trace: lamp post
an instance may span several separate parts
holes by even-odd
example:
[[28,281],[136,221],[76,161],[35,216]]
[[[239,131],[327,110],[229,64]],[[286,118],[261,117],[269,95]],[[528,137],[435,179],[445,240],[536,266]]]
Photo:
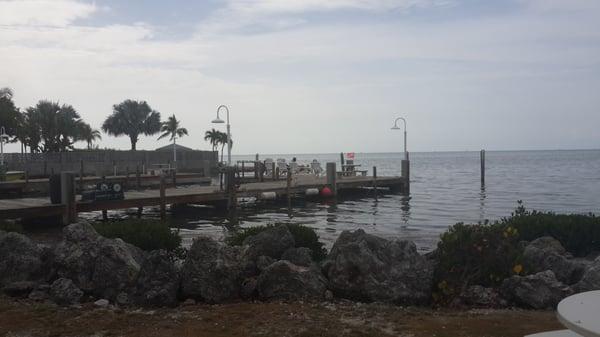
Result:
[[404,124],[404,150],[405,160],[408,160],[407,143],[407,137],[406,124],[406,120],[402,117],[398,117],[394,122],[394,126],[390,129],[395,130],[400,130],[400,128],[397,124],[399,120],[402,120]]
[[219,117],[219,112],[222,107],[226,110],[227,117],[226,115],[227,121],[226,120],[227,135],[227,141],[228,159],[227,164],[228,162],[228,166],[231,166],[231,137],[230,128],[229,115],[229,111],[228,107],[224,105],[220,105],[217,109],[217,115],[216,119],[214,119],[211,123],[220,124],[225,122]]
[[0,166],[3,166],[4,164],[4,155],[3,146],[5,141],[8,141],[9,137],[6,133],[4,127],[0,127]]

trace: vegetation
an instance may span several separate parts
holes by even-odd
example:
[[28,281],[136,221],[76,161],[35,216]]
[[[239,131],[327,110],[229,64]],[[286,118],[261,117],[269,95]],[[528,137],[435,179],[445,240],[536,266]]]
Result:
[[23,227],[18,223],[11,221],[0,220],[0,231],[11,232],[23,233]]
[[173,142],[173,146],[175,146],[177,138],[181,138],[186,135],[188,135],[187,129],[180,127],[180,121],[176,119],[174,114],[169,117],[167,121],[161,123],[161,130],[162,134],[157,138],[160,139],[170,136],[170,140]]
[[113,106],[113,112],[104,122],[102,126],[102,130],[110,135],[119,136],[127,135],[130,139],[131,145],[131,150],[136,150],[136,146],[140,134],[151,136],[161,131],[160,113],[151,109],[147,102],[143,101],[126,100]]
[[[224,152],[224,148],[226,144],[227,146],[228,137],[226,133],[219,131],[213,128],[213,129],[206,131],[204,139],[209,142],[212,146],[213,151],[216,151],[216,147],[220,145],[221,145],[221,161],[223,161]],[[231,141],[231,142],[233,146],[233,141]]]
[[13,101],[13,91],[9,88],[0,88],[0,126],[5,126],[5,132],[10,136],[16,136],[17,132],[19,118],[20,114],[19,109],[15,105]]
[[593,215],[559,215],[549,212],[527,211],[520,200],[519,205],[512,215],[497,222],[468,225],[459,222],[441,235],[441,239],[434,254],[438,262],[435,273],[434,300],[441,304],[447,303],[470,285],[481,285],[487,287],[497,286],[506,278],[512,275],[526,273],[521,262],[523,251],[522,241],[531,241],[543,236],[551,236],[558,240],[570,252],[577,256],[584,256],[591,252],[600,250],[600,218]]
[[94,224],[95,229],[100,235],[110,238],[120,238],[124,241],[136,246],[147,251],[162,249],[176,253],[180,250],[181,238],[177,232],[172,231],[170,227],[164,222],[158,220],[142,219],[130,219],[126,220],[102,223],[102,222]]
[[[295,242],[295,247],[304,247],[309,248],[312,252],[312,258],[316,261],[321,261],[326,257],[327,253],[323,243],[319,241],[318,236],[313,228],[307,226],[296,224],[285,224],[294,238]],[[247,237],[255,235],[270,228],[281,225],[279,224],[268,224],[267,226],[263,225],[240,229],[232,233],[226,240],[228,244],[236,246],[242,245],[244,241]]]

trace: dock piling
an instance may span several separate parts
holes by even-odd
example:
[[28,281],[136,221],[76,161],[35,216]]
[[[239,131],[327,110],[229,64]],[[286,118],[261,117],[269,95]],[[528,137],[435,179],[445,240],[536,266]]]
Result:
[[373,166],[373,184],[375,196],[375,200],[377,201],[378,197],[377,180],[377,167],[375,166]]
[[482,149],[480,152],[480,162],[481,180],[481,185],[484,186],[485,184],[485,150]]
[[334,196],[338,195],[337,194],[337,185],[336,178],[337,180],[336,163],[334,162],[329,162],[327,163],[326,164],[326,180]]
[[165,179],[164,174],[161,174],[160,183],[160,214],[161,220],[165,220],[166,216],[166,205],[165,184]]
[[[410,191],[410,161],[408,160],[402,160],[401,163],[401,175],[404,180],[405,191],[404,192],[408,194]],[[407,155],[408,157],[408,153],[407,151]]]
[[77,214],[75,194],[75,174],[72,172],[61,172],[61,178],[60,182],[61,186],[61,202],[65,207],[62,220],[64,225],[67,225],[77,221]]

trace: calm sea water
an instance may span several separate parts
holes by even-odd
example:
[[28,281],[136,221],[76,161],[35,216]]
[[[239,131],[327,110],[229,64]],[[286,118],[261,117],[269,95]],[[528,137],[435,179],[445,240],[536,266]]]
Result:
[[[523,200],[526,208],[563,213],[600,213],[600,150],[571,150],[567,151],[486,151],[486,183],[483,188],[480,183],[479,152],[457,152],[411,153],[411,192],[409,196],[399,195],[386,195],[375,200],[372,195],[326,203],[299,201],[294,204],[290,213],[286,205],[263,207],[258,207],[248,204],[243,207],[240,216],[240,226],[245,227],[273,222],[298,223],[314,227],[322,240],[330,246],[342,231],[362,228],[367,232],[386,237],[413,240],[423,252],[434,248],[441,232],[457,222],[475,223],[486,220],[496,220],[509,215],[517,205],[517,200]],[[185,242],[200,234],[222,238],[227,232],[227,220],[207,209],[199,209],[176,216],[173,220],[180,224]],[[400,163],[403,153],[356,153],[356,162],[366,169],[377,165],[378,175],[400,175]],[[316,159],[323,164],[328,161],[339,161],[339,154],[311,154],[307,155],[294,155],[301,164]],[[282,158],[291,159],[293,155],[267,155],[260,158]],[[234,156],[234,160],[253,160],[254,156]]]

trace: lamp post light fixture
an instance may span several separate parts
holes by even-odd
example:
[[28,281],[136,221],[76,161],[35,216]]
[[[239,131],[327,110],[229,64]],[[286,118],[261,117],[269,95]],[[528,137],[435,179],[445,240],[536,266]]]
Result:
[[227,139],[228,160],[226,165],[231,166],[231,149],[232,145],[231,140],[230,123],[229,118],[229,111],[228,107],[224,105],[220,105],[217,109],[217,115],[216,119],[213,120],[212,123],[219,124],[225,123],[226,122],[222,120],[219,115],[219,112],[223,107],[226,111],[226,119]]
[[7,133],[6,135],[5,128],[3,127],[4,126],[0,127],[0,166],[3,166],[4,164],[4,155],[3,146],[5,141],[8,141],[9,137]]
[[407,143],[407,137],[406,124],[406,120],[402,117],[398,117],[394,122],[394,126],[390,129],[395,130],[400,130],[400,127],[397,125],[399,120],[402,120],[404,124],[404,150],[405,160],[408,160]]

